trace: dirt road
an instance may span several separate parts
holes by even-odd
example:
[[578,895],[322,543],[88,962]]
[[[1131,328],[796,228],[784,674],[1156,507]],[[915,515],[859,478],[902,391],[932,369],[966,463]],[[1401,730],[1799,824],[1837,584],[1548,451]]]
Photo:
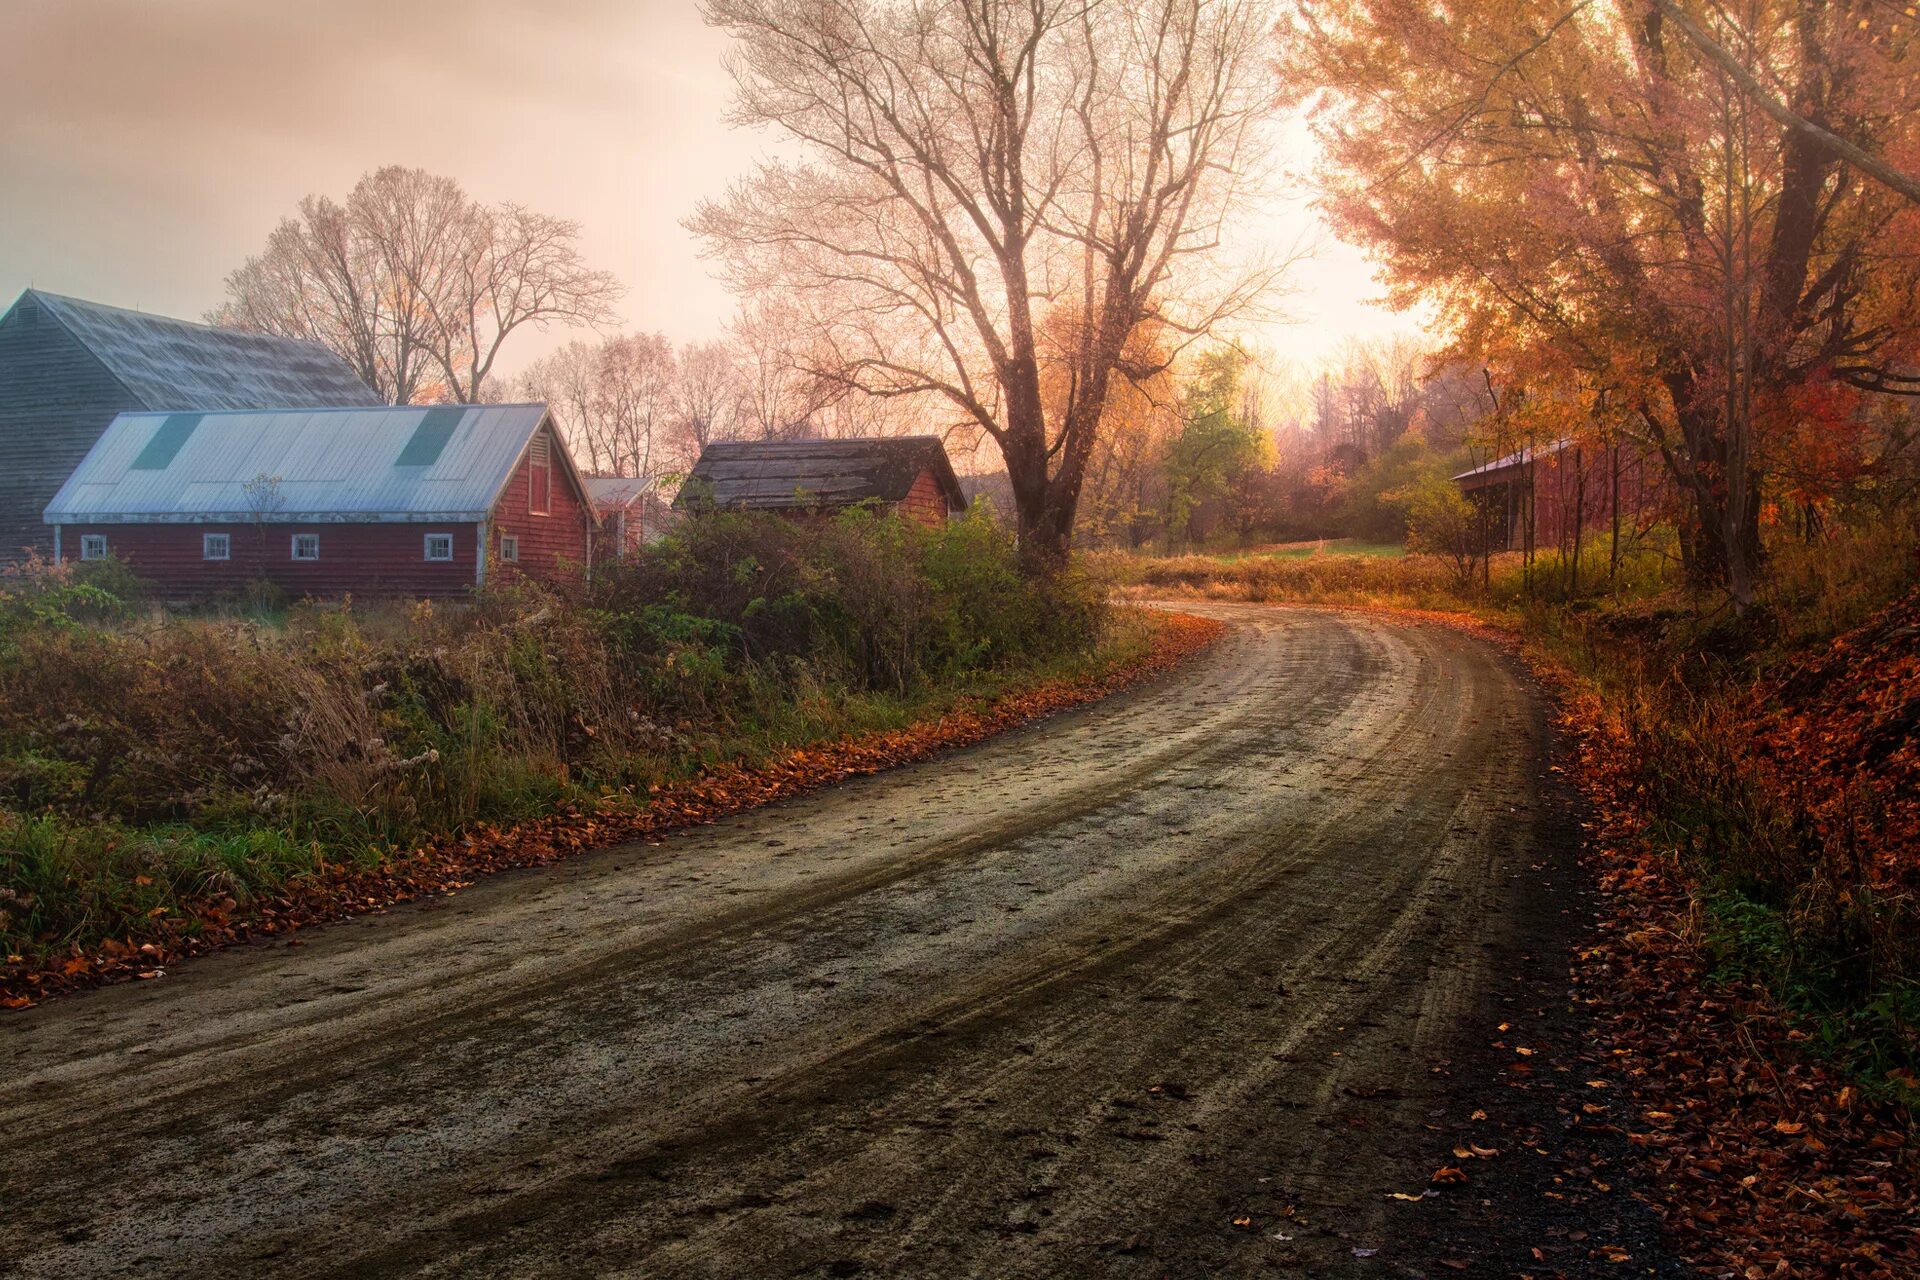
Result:
[[1508,660],[1470,636],[1347,614],[1217,605],[1236,626],[1214,651],[1160,683],[972,749],[670,839],[489,880],[456,897],[189,964],[163,981],[105,990],[0,1021],[0,1271],[36,1277],[211,1275],[1007,1276],[1409,1274],[1422,1206],[1386,1198],[1427,1188],[1441,1137],[1471,1103],[1455,1066],[1491,1039],[1504,981],[1558,929],[1540,849],[1567,843],[1566,815],[1547,802],[1541,709]]

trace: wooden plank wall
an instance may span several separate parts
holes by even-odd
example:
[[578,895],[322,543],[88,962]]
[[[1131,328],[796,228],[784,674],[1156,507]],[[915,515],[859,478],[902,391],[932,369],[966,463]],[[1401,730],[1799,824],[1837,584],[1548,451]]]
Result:
[[[553,457],[550,514],[538,515],[530,513],[529,490],[531,470],[525,455],[503,488],[492,512],[491,556],[497,558],[502,534],[520,538],[518,572],[542,581],[553,582],[580,575],[587,562],[590,510],[557,457]],[[517,566],[501,566],[503,572],[512,572]],[[555,441],[552,452],[557,454],[559,446]]]
[[118,413],[144,408],[92,354],[31,298],[24,298],[0,323],[0,563],[20,558],[26,547],[51,552],[52,534],[41,518],[45,507]]
[[[239,593],[256,580],[272,581],[291,597],[332,597],[347,593],[384,596],[460,596],[471,592],[475,579],[477,526],[472,522],[421,523],[287,523],[66,525],[61,532],[62,559],[79,560],[85,534],[105,534],[110,552],[156,586],[165,600],[192,600]],[[425,534],[451,533],[455,556],[451,562],[425,560]],[[313,561],[292,560],[292,535],[316,533],[320,540],[320,559]],[[203,534],[230,534],[230,560],[209,562],[203,558]]]

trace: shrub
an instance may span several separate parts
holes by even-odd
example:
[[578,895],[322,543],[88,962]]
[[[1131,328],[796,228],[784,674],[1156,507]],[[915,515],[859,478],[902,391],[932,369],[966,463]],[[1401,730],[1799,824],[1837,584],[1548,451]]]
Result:
[[509,822],[688,772],[707,760],[904,717],[913,697],[1089,650],[1105,617],[1099,588],[1071,574],[1038,585],[1020,577],[1011,537],[982,516],[930,530],[868,509],[812,521],[724,513],[701,517],[572,594],[503,575],[467,605],[303,603],[272,623],[235,617],[170,616],[139,621],[108,587],[43,564],[0,580],[0,946],[19,950],[110,929],[135,930],[158,896],[247,896],[330,860],[370,859],[475,822]]

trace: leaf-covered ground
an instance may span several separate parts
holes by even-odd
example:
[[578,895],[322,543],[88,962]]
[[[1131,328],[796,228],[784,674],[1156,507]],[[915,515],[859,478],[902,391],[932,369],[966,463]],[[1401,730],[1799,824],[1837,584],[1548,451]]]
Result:
[[[1655,1201],[1675,1245],[1709,1273],[1755,1279],[1777,1276],[1909,1277],[1920,1274],[1920,1194],[1908,1115],[1897,1105],[1872,1100],[1808,1050],[1809,1036],[1757,983],[1717,976],[1698,938],[1699,907],[1677,859],[1650,836],[1651,805],[1631,741],[1597,697],[1570,695],[1564,721],[1579,745],[1576,778],[1593,809],[1587,855],[1604,891],[1597,940],[1574,958],[1574,989],[1596,1024],[1590,1065],[1608,1080],[1569,1122],[1626,1134],[1657,1190]],[[1884,818],[1869,835],[1888,884],[1912,884],[1915,749],[1910,725],[1920,702],[1920,663],[1915,662],[1916,604],[1911,600],[1756,690],[1746,705],[1752,739],[1777,781],[1823,812],[1840,813],[1840,797],[1862,786],[1886,788]]]
[[1920,891],[1920,593],[1916,593],[1757,686],[1745,708],[1755,724],[1754,749],[1770,781],[1831,843],[1848,843],[1868,855],[1868,880],[1877,891],[1910,895]]
[[1156,629],[1149,648],[1139,660],[1079,679],[1039,682],[984,704],[965,705],[901,730],[859,736],[789,751],[759,766],[716,768],[685,782],[655,787],[641,804],[614,798],[594,812],[562,811],[544,819],[504,829],[481,826],[370,868],[339,866],[298,882],[285,894],[241,904],[230,897],[200,899],[171,917],[155,941],[114,941],[37,965],[12,955],[0,969],[0,1008],[20,1009],[53,995],[107,982],[155,979],[180,960],[262,935],[279,934],[388,907],[423,895],[454,892],[487,872],[544,864],[591,847],[658,838],[673,828],[706,822],[858,775],[873,773],[973,743],[1047,715],[1092,701],[1171,668],[1219,638],[1224,626],[1213,620],[1174,614]]

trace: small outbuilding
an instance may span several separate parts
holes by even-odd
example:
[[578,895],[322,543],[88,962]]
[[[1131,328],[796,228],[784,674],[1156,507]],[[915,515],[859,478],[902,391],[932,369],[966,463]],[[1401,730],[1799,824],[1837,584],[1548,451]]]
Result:
[[119,558],[173,600],[233,592],[265,579],[292,595],[456,596],[505,571],[552,583],[581,574],[590,561],[594,515],[581,478],[544,404],[320,409],[261,413],[125,413],[118,415],[44,511],[59,559]]
[[675,517],[661,496],[657,477],[587,476],[584,482],[597,519],[596,556],[601,559],[618,559],[663,536]]
[[674,510],[722,509],[816,512],[873,502],[927,525],[939,524],[968,506],[941,439],[934,435],[885,438],[717,442],[706,447],[673,503]]
[[204,411],[380,405],[380,400],[335,353],[313,343],[206,326],[29,289],[0,318],[0,564],[32,552],[52,554],[52,530],[41,520],[44,508],[118,414],[143,410]]
[[1482,512],[1494,550],[1566,549],[1610,527],[1617,517],[1629,532],[1662,509],[1665,491],[1662,471],[1645,449],[1625,444],[1613,447],[1563,439],[1514,452],[1452,477],[1466,498]]

